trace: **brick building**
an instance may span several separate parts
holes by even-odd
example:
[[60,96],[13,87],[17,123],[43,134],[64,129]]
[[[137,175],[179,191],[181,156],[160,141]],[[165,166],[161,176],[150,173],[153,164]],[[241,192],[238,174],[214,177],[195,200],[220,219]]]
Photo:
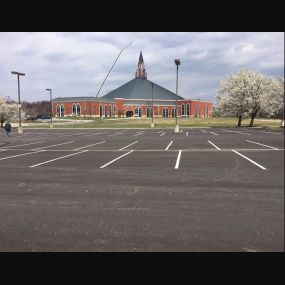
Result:
[[147,74],[144,63],[143,57],[141,51],[138,63],[138,67],[134,79],[128,82],[100,98],[94,97],[70,97],[56,98],[52,100],[52,104],[53,112],[56,117],[73,116],[112,117],[117,117],[120,115],[127,117],[151,117],[153,112],[154,117],[176,117],[176,99],[177,99],[178,110],[177,117],[212,117],[212,103],[207,101],[186,99],[180,96],[176,96],[176,94],[162,87],[147,79]]

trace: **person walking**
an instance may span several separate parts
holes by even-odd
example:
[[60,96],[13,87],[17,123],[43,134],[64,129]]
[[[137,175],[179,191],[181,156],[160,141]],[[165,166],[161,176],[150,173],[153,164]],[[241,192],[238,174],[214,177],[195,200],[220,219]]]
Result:
[[11,135],[11,124],[8,122],[7,122],[4,127],[6,131],[6,135],[9,136]]

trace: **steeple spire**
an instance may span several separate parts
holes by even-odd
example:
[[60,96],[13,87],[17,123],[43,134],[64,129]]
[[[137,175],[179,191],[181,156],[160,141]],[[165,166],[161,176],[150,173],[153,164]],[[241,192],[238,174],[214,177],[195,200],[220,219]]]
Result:
[[135,74],[136,78],[138,77],[142,77],[147,78],[147,73],[145,68],[142,52],[141,50],[138,63],[138,67],[136,72]]

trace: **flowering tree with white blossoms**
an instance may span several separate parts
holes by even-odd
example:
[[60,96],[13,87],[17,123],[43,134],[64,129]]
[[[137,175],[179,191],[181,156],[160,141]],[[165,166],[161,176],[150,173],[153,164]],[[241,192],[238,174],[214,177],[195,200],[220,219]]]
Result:
[[238,117],[238,126],[241,126],[241,122],[245,115],[251,117],[250,126],[253,126],[254,120],[260,110],[264,113],[269,114],[273,112],[267,105],[272,105],[272,109],[276,110],[278,103],[280,104],[280,88],[275,79],[246,69],[243,69],[235,74],[233,74],[221,82],[219,93],[220,94],[217,98],[217,109],[221,115]]
[[18,105],[15,103],[7,103],[6,99],[4,97],[0,97],[0,119],[1,127],[3,127],[4,122],[9,120],[12,118],[17,114],[18,110]]
[[269,117],[271,116],[275,116],[281,114],[282,116],[282,126],[284,126],[284,78],[279,78],[276,80],[272,80],[271,86],[270,87],[270,91],[262,96],[261,107],[261,108],[263,112],[266,110],[265,114]]

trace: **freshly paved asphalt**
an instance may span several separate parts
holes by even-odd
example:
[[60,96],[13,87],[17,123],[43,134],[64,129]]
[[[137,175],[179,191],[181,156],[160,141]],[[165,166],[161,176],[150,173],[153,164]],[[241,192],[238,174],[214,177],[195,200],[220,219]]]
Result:
[[[284,132],[259,129],[198,129],[183,129],[182,134],[175,134],[169,129],[105,129],[91,130],[83,129],[64,130],[60,129],[42,130],[24,129],[24,135],[15,134],[6,138],[3,129],[0,135],[0,251],[163,251],[284,251]],[[267,169],[259,167],[231,150],[237,151]],[[124,154],[125,156],[102,168],[102,166]],[[179,150],[183,150],[176,170]],[[208,140],[217,146],[220,150],[211,145]],[[65,158],[47,162],[65,156]],[[165,150],[171,141],[174,142]]]

